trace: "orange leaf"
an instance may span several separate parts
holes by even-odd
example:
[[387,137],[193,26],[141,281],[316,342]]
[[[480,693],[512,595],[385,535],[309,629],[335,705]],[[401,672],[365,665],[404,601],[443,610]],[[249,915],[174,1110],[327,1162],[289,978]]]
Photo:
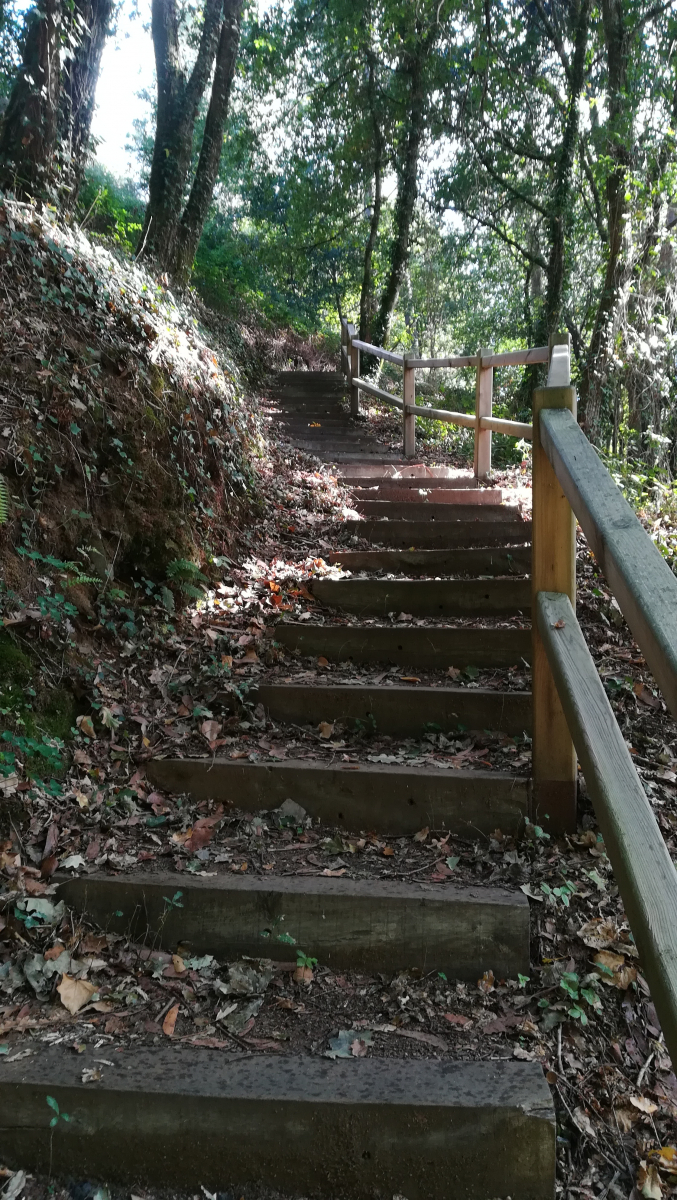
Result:
[[162,1029],[166,1036],[173,1037],[180,1006],[176,1004],[168,1011],[163,1022]]

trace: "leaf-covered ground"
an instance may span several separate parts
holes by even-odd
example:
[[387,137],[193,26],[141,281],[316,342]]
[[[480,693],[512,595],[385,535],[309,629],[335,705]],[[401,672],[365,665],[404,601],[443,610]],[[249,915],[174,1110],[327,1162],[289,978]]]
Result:
[[[475,767],[530,773],[530,741],[471,730],[433,730],[422,739],[399,739],[318,719],[298,728],[272,722],[246,697],[252,681],[399,683],[525,690],[530,682],[523,663],[508,671],[479,672],[459,663],[415,675],[378,666],[363,669],[285,655],[274,636],[279,620],[319,619],[308,585],[315,576],[339,575],[322,557],[343,544],[342,523],[353,515],[349,496],[327,469],[278,441],[253,393],[244,400],[218,362],[206,366],[195,325],[168,322],[167,298],[120,290],[119,265],[109,265],[118,292],[100,292],[100,274],[88,300],[61,251],[73,234],[25,229],[9,214],[2,266],[26,343],[18,360],[5,356],[3,401],[17,410],[0,468],[12,482],[13,519],[2,535],[5,571],[0,638],[1,779],[0,895],[0,1055],[31,1054],[36,1042],[95,1047],[100,1061],[84,1082],[95,1088],[108,1056],[169,1039],[256,1054],[381,1055],[527,1059],[541,1062],[558,1107],[558,1196],[655,1198],[677,1192],[677,1083],[584,785],[577,836],[556,840],[534,825],[517,842],[498,829],[490,838],[460,839],[429,828],[404,839],[321,827],[295,806],[254,814],[158,792],[146,779],[149,759],[176,754],[267,762],[300,757],[359,769],[361,763],[423,764],[447,772]],[[310,947],[290,947],[290,962],[226,963],[176,947],[166,953],[92,927],[56,902],[56,873],[155,871],[162,867],[190,876],[224,872],[390,878],[434,888],[454,880],[523,888],[532,908],[532,967],[529,976],[507,981],[487,975],[473,983],[404,971],[394,977],[338,974],[306,957]],[[677,732],[583,540],[579,545],[579,610],[586,636],[672,855],[677,858]],[[144,474],[150,461],[195,487],[196,501],[182,488],[171,518],[186,521],[153,574],[120,571],[104,513],[123,503],[126,485],[141,517],[160,476]],[[159,343],[164,382],[179,370],[173,354],[190,363],[170,399],[179,416],[166,419],[156,441],[132,415],[147,395],[140,368]],[[235,404],[239,415],[220,485],[202,479],[201,418]],[[121,373],[81,371],[83,344],[97,351],[123,327],[135,360],[118,405]],[[24,1180],[7,1172],[7,1199],[53,1195],[89,1200],[99,1184]],[[54,372],[58,298],[64,298],[64,328],[81,323],[82,339],[69,354],[70,382]],[[100,531],[103,563],[114,570],[105,582],[71,512]],[[119,439],[134,464],[128,472],[109,432],[124,417],[130,440]],[[247,482],[229,514],[224,499],[238,463]],[[521,501],[528,501],[528,467],[501,476],[502,486],[519,483]],[[191,433],[179,419],[190,385],[195,419]],[[36,318],[47,325],[44,343],[32,341]],[[154,338],[144,330],[145,320],[162,327]],[[322,611],[325,622],[347,620]]]

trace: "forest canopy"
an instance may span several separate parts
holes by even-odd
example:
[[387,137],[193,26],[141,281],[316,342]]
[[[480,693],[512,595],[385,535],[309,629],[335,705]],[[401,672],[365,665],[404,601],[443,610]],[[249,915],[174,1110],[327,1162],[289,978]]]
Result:
[[[481,0],[285,0],[266,8],[233,0],[153,0],[141,13],[157,70],[151,120],[144,121],[141,100],[134,142],[136,176],[121,185],[98,168],[90,128],[104,40],[130,16],[110,0],[42,0],[27,11],[5,3],[0,32],[0,84],[5,106],[0,142],[0,183],[5,189],[53,206],[152,263],[179,289],[194,285],[210,305],[233,315],[244,305],[267,319],[336,335],[342,315],[355,322],[364,340],[430,355],[544,344],[553,332],[570,332],[583,427],[603,450],[675,474],[675,248],[676,4],[631,0]],[[507,403],[511,416],[527,412],[533,377],[512,386]]]

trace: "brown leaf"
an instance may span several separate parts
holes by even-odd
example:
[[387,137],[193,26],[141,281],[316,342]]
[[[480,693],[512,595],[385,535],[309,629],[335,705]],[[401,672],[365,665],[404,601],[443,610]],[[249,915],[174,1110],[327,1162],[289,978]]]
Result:
[[506,1014],[478,1027],[481,1033],[504,1033],[523,1025],[525,1019],[523,1015],[515,1014]]
[[56,848],[58,843],[60,831],[58,823],[55,821],[50,824],[47,834],[42,854],[43,860],[51,856]]
[[95,732],[91,717],[87,716],[80,716],[76,718],[76,725],[83,735],[92,740],[96,738]]
[[173,1036],[179,1011],[179,1004],[174,1004],[167,1013],[163,1022],[162,1029],[166,1036],[171,1037]]
[[189,835],[184,841],[184,844],[189,851],[194,852],[207,846],[211,840],[214,834],[216,825],[221,821],[223,814],[223,808],[221,805],[216,813],[209,817],[200,818],[195,822]]
[[460,1014],[452,1013],[445,1013],[444,1018],[452,1024],[465,1028],[473,1023],[471,1019]]
[[93,861],[100,855],[100,842],[99,838],[93,838],[88,844],[85,852],[85,856],[88,861]]
[[41,866],[41,873],[44,879],[50,878],[56,870],[58,865],[58,859],[56,855],[51,855],[42,859]]
[[645,1161],[641,1161],[639,1166],[637,1178],[637,1188],[641,1196],[646,1200],[662,1200],[663,1192],[661,1183],[657,1168],[653,1163],[648,1165]]
[[44,952],[44,957],[46,961],[51,961],[59,957],[65,948],[63,944],[58,941],[55,945]]
[[633,686],[633,692],[641,703],[654,709],[660,708],[660,699],[654,695],[652,691],[641,681],[636,681]]
[[389,846],[385,846],[383,850],[383,855],[388,857],[393,856],[395,852],[393,848]]
[[222,724],[214,720],[205,720],[200,727],[200,731],[210,745],[210,748],[214,748],[211,744],[215,742],[222,730]]
[[73,1016],[91,999],[97,988],[93,984],[85,980],[80,980],[64,974],[57,988],[63,1005]]
[[172,963],[175,973],[179,975],[185,972],[186,968],[182,957],[175,953],[172,957]]
[[334,729],[334,724],[327,722],[320,722],[317,728],[322,739],[328,739],[332,736]]
[[429,827],[426,826],[413,835],[413,841],[422,843],[426,840],[430,832]]
[[594,956],[593,961],[598,968],[598,973],[603,982],[625,991],[637,978],[636,968],[627,965],[624,956],[604,949]]
[[491,969],[484,972],[483,976],[478,980],[477,985],[480,992],[487,994],[494,990],[494,975]]
[[320,656],[317,660],[317,665],[323,668],[329,666],[329,663],[325,656]]
[[45,894],[47,888],[46,884],[39,881],[28,876],[24,876],[24,886],[28,895],[37,896]]
[[397,1028],[395,1033],[413,1040],[447,1051],[450,1044],[441,1037],[437,1035],[425,1033],[421,1031],[408,1030]]
[[305,966],[298,966],[293,973],[292,977],[294,982],[308,984],[312,982],[314,978],[314,974],[312,968]]

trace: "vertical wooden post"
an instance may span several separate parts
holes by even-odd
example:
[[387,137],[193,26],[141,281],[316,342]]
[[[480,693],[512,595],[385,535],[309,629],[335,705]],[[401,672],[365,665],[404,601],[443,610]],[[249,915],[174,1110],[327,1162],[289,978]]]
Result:
[[341,326],[341,372],[345,374],[346,361],[347,355],[347,323],[345,318],[341,318],[340,324]]
[[540,413],[545,408],[567,408],[576,416],[576,392],[572,386],[547,386],[533,392],[532,523],[532,599],[533,817],[548,832],[557,833],[575,831],[577,810],[577,760],[572,740],[535,620],[537,593],[543,591],[565,593],[576,607],[576,524],[574,515],[540,443],[539,430]]
[[405,459],[415,457],[416,418],[414,413],[407,413],[407,405],[415,405],[416,401],[415,394],[415,369],[409,366],[407,361],[410,356],[405,353],[404,358],[403,415],[403,450]]
[[354,325],[350,324],[347,326],[348,334],[348,341],[350,364],[350,376],[349,380],[350,388],[350,411],[352,416],[358,416],[360,412],[360,395],[359,388],[353,383],[353,379],[359,378],[360,370],[360,350],[352,345],[353,340],[358,335]]
[[474,456],[474,473],[476,478],[485,480],[489,478],[491,471],[491,457],[492,435],[490,430],[480,430],[480,417],[492,415],[493,382],[493,367],[482,367],[482,356],[488,356],[492,351],[482,347],[478,352],[478,360],[476,382],[476,418]]

